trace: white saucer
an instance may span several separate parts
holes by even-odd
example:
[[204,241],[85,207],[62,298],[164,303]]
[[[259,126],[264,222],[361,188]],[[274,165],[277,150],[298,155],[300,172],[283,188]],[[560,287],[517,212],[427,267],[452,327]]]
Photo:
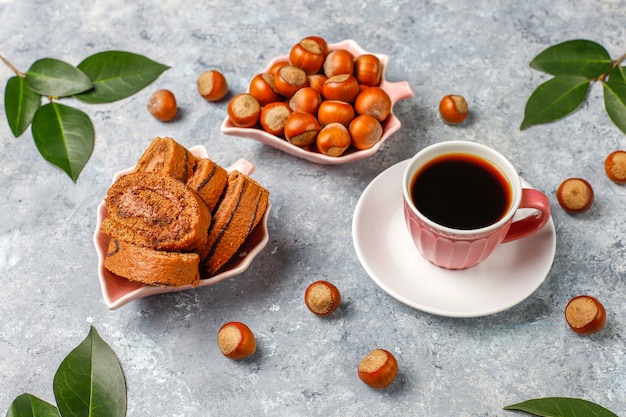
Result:
[[[376,177],[363,192],[356,206],[352,227],[353,241],[358,258],[366,271],[376,284],[393,297],[405,304],[428,313],[450,317],[479,317],[497,313],[512,307],[526,299],[542,284],[552,265],[556,250],[556,235],[552,217],[540,231],[526,238],[500,245],[489,258],[473,268],[454,271],[437,267],[424,259],[414,245],[405,225],[402,204],[401,178],[408,159],[389,168]],[[530,186],[523,181],[525,188]]]

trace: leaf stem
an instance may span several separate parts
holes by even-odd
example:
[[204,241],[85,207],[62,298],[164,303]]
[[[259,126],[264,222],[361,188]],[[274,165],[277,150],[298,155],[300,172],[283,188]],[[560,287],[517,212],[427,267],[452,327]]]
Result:
[[621,64],[625,59],[626,61],[626,53],[625,53],[613,63],[611,70],[615,69],[617,66],[621,65]]
[[25,75],[21,72],[13,65],[2,55],[0,53],[0,60],[12,70],[16,75],[20,77],[24,77]]
[[601,75],[595,80],[599,81],[604,82],[610,73],[616,68],[623,62],[626,60],[626,53],[620,57],[616,60],[613,63],[611,67],[608,71]]

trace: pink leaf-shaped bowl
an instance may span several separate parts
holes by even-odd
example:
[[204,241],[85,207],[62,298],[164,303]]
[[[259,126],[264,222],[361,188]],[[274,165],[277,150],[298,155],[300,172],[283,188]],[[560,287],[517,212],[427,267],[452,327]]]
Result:
[[[104,268],[104,261],[107,253],[110,237],[100,232],[100,226],[103,220],[109,216],[104,200],[99,205],[97,211],[97,223],[93,237],[93,241],[98,257],[98,274],[103,298],[107,307],[112,310],[119,308],[133,300],[159,294],[189,290],[189,289],[198,288],[190,285],[178,287],[165,287],[153,286],[127,280],[126,278],[120,277]],[[243,273],[267,244],[269,240],[269,235],[267,227],[267,222],[271,206],[270,202],[261,221],[230,261],[213,277],[200,280],[199,287],[208,286]],[[241,158],[227,169],[227,171],[237,170],[247,175],[251,175],[256,166]],[[201,158],[208,157],[206,149],[202,146],[194,146],[189,149],[194,155]],[[113,182],[123,175],[134,171],[134,166],[116,173],[113,178]]]
[[[227,116],[221,126],[222,132],[229,135],[252,139],[273,147],[292,155],[314,162],[322,164],[341,164],[360,160],[376,153],[387,139],[401,127],[400,120],[393,114],[393,105],[401,100],[413,97],[414,93],[407,81],[396,82],[388,82],[385,78],[385,73],[389,60],[388,56],[383,54],[372,54],[378,57],[383,65],[383,74],[380,87],[387,92],[391,99],[392,105],[391,115],[383,123],[383,134],[380,140],[371,148],[364,150],[358,150],[351,148],[339,157],[328,156],[315,151],[308,150],[291,144],[284,139],[271,134],[260,128],[242,128],[234,126]],[[348,39],[338,43],[328,45],[330,51],[338,49],[346,49],[356,56],[371,53],[366,51],[353,40]],[[288,55],[277,57],[270,62],[263,72],[267,72],[274,63],[288,60]]]

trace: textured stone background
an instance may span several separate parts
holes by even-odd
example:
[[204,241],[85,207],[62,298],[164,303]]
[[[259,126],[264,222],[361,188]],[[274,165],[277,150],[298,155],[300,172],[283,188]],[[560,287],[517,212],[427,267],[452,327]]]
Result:
[[[29,132],[14,139],[2,114],[0,125],[0,411],[4,414],[15,397],[26,391],[53,403],[52,378],[60,362],[94,325],[118,355],[127,378],[129,416],[379,416],[383,415],[504,416],[503,406],[538,396],[571,396],[595,401],[620,415],[626,414],[625,344],[626,304],[624,241],[626,190],[609,182],[602,171],[605,155],[624,146],[625,136],[614,127],[604,112],[601,85],[594,85],[583,109],[557,123],[519,131],[527,97],[547,77],[529,68],[528,62],[544,48],[567,39],[584,38],[601,42],[615,59],[626,51],[623,1],[532,0],[521,2],[483,0],[283,1],[102,1],[89,5],[81,1],[0,0],[0,52],[24,72],[37,58],[52,57],[76,64],[92,53],[113,49],[134,51],[171,66],[153,85],[127,100],[94,107],[70,101],[93,118],[97,139],[93,156],[76,184],[40,157]],[[527,181],[551,195],[557,232],[557,256],[544,284],[524,302],[502,313],[477,319],[456,319],[433,316],[405,306],[383,292],[364,272],[352,247],[351,224],[355,204],[366,185],[386,168],[407,158],[426,145],[448,139],[465,139],[491,145],[510,158]],[[103,303],[96,273],[97,260],[92,241],[96,210],[115,172],[132,165],[154,136],[171,136],[187,146],[204,144],[215,161],[225,166],[243,157],[257,165],[254,177],[271,190],[270,243],[245,274],[213,286],[183,293],[151,297],[110,312]],[[403,125],[377,155],[358,163],[330,167],[309,163],[253,141],[223,135],[219,130],[228,102],[207,103],[196,93],[196,77],[204,70],[218,67],[228,78],[232,94],[246,90],[248,82],[273,56],[285,54],[294,43],[314,33],[333,43],[351,37],[367,50],[390,55],[387,80],[408,80],[416,94],[393,108]],[[568,329],[562,315],[568,299],[583,292],[598,296],[606,306],[609,325],[598,335],[580,338]],[[389,389],[380,393],[360,383],[355,366],[375,346],[391,350],[400,362],[400,375]],[[229,320],[243,320],[257,333],[258,353],[244,362],[233,362],[220,355],[215,343],[218,326]],[[569,176],[587,177],[596,190],[596,205],[584,215],[568,216],[557,206],[554,191]],[[307,284],[317,279],[330,279],[341,289],[345,301],[336,314],[323,321],[309,313],[301,300]],[[154,120],[144,108],[149,95],[158,88],[169,88],[177,95],[181,116],[167,125]],[[441,124],[436,111],[440,97],[453,91],[468,97],[472,117],[461,127]],[[0,94],[12,72],[0,64]]]

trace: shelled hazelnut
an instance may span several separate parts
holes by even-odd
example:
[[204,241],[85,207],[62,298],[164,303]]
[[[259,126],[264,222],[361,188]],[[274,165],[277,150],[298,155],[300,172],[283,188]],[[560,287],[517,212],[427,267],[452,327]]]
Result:
[[324,280],[320,280],[315,282],[314,282],[307,287],[304,297],[305,303],[308,309],[315,314],[321,316],[327,316],[333,313],[338,307],[341,301],[341,296],[339,291],[336,286],[329,282]]
[[396,359],[389,351],[382,349],[375,349],[367,354],[358,367],[358,377],[366,384],[377,389],[385,389],[393,382],[398,372],[398,364]]
[[256,343],[254,335],[248,326],[240,322],[228,322],[223,325],[218,332],[217,338],[218,342],[218,346],[223,355],[231,359],[240,360],[251,356],[256,350]]
[[565,311],[565,317],[568,324],[573,331],[579,334],[592,334],[600,331],[605,326],[606,320],[606,312],[604,306],[594,297],[586,295],[581,295],[573,298],[568,302]]

